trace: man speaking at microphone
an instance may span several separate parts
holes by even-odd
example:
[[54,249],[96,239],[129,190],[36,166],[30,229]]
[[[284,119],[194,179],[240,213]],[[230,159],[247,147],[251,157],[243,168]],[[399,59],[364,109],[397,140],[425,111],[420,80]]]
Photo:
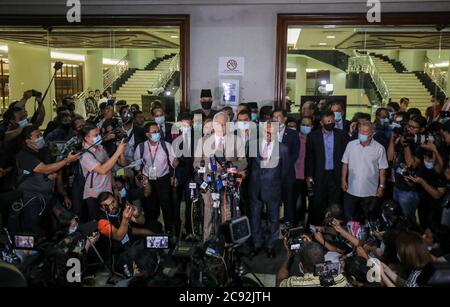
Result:
[[[247,166],[247,161],[245,157],[245,145],[241,139],[235,137],[234,133],[227,133],[227,130],[233,131],[232,127],[227,127],[227,124],[232,125],[227,114],[223,112],[218,112],[213,119],[213,127],[214,133],[203,138],[202,142],[199,142],[195,152],[194,168],[198,170],[202,160],[208,167],[210,160],[217,163],[214,168],[217,168],[217,174],[212,174],[216,177],[227,171],[221,167],[227,162],[231,162],[244,177],[244,171]],[[204,202],[204,215],[203,240],[206,241],[212,236],[212,224],[213,201],[211,191],[208,191],[202,195]],[[211,166],[206,168],[204,176],[211,175]],[[214,185],[215,183],[210,184]]]

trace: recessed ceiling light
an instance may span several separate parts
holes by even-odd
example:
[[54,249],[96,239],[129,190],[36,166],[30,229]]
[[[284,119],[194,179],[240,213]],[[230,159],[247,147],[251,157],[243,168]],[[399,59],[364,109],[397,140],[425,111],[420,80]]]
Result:
[[126,30],[127,31],[131,31],[128,27]]
[[326,43],[322,42],[318,44],[321,46],[324,46],[328,44]]
[[324,25],[323,28],[327,29],[336,28],[336,25]]
[[325,37],[328,39],[334,39],[337,37],[333,35],[329,35]]
[[25,44],[25,42],[21,41],[19,41],[18,44]]
[[172,35],[171,34],[170,38],[176,39],[180,37],[176,35]]

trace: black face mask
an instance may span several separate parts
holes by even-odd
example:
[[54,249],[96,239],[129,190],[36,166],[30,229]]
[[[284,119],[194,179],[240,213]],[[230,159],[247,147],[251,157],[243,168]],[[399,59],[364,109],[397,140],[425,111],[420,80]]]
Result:
[[208,110],[211,109],[212,105],[212,101],[207,101],[205,102],[201,102],[202,109]]
[[68,123],[70,124],[62,124],[62,129],[67,130],[69,130],[72,126],[72,124]]
[[331,123],[327,124],[324,124],[323,127],[326,131],[332,131],[334,129],[335,125],[335,123]]

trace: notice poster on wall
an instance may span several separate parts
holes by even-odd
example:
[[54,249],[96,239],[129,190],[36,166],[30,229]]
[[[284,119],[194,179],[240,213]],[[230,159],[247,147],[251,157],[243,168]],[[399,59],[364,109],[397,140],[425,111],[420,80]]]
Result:
[[222,79],[221,81],[220,79],[221,101],[221,105],[228,106],[237,106],[239,103],[239,80],[233,79]]
[[230,75],[243,76],[244,74],[244,65],[245,67],[244,57],[219,57],[219,75]]

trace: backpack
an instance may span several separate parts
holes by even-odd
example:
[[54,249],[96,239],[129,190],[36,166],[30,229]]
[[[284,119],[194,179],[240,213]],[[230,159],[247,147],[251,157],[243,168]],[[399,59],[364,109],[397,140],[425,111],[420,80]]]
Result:
[[[84,176],[82,168],[80,161],[77,161],[74,165],[74,182],[77,181],[77,182],[80,186],[84,188],[87,180],[90,176],[90,188],[93,188],[94,173],[89,171],[88,172],[86,176]],[[83,153],[83,155],[87,153],[91,154],[94,158],[98,161],[94,153],[88,150]]]

